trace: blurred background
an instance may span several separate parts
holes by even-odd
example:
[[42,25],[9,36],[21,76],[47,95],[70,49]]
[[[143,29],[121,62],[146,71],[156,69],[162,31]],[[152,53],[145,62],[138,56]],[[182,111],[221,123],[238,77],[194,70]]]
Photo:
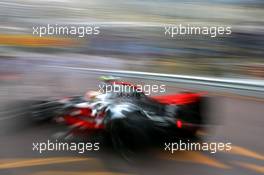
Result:
[[[102,0],[95,1],[63,0],[36,1],[32,0],[9,0],[0,2],[0,49],[1,57],[9,56],[13,57],[34,54],[40,54],[53,55],[72,58],[73,53],[76,58],[89,55],[93,56],[108,57],[125,64],[123,69],[142,70],[153,72],[160,72],[186,74],[234,77],[240,76],[254,78],[263,78],[263,23],[263,2],[259,0],[245,1],[241,0],[185,1],[170,0],[162,1],[139,1],[135,0],[127,1],[118,0],[114,1]],[[69,25],[93,25],[100,26],[101,35],[82,38],[69,38],[69,36],[56,36],[52,39],[40,39],[36,36],[32,36],[32,26],[44,26],[48,24]],[[164,25],[178,25],[223,26],[232,26],[232,35],[214,38],[196,35],[171,39],[164,36]],[[60,41],[64,37],[75,41],[66,43]]]
[[[42,175],[51,174],[82,175],[87,174],[191,174],[264,174],[263,107],[264,47],[264,0],[202,0],[190,1],[168,0],[111,0],[0,0],[0,174],[27,174]],[[215,99],[210,112],[213,118],[219,125],[212,128],[209,133],[201,133],[201,137],[207,142],[231,142],[233,147],[230,153],[222,153],[212,154],[204,152],[182,152],[170,155],[161,151],[144,162],[126,162],[111,151],[105,148],[102,152],[83,155],[71,153],[53,153],[42,155],[32,151],[32,142],[45,141],[58,131],[58,126],[50,125],[26,125],[23,110],[26,104],[20,101],[47,96],[64,96],[81,94],[88,90],[98,89],[98,74],[70,69],[64,67],[79,67],[91,69],[123,70],[175,74],[225,79],[246,83],[255,81],[251,88],[259,90],[257,95],[250,92],[229,88],[218,89],[213,86],[202,86],[198,84],[176,83],[158,80],[148,80],[133,78],[127,78],[130,82],[139,83],[165,83],[168,94],[187,90],[198,91],[209,91],[208,95]],[[207,36],[193,35],[182,37],[169,38],[164,35],[164,26],[181,24],[193,26],[232,26],[232,34],[213,38]],[[81,38],[61,35],[40,37],[32,34],[34,26],[46,26],[46,24],[68,26],[74,26],[95,25],[100,27],[100,34],[88,36]]]

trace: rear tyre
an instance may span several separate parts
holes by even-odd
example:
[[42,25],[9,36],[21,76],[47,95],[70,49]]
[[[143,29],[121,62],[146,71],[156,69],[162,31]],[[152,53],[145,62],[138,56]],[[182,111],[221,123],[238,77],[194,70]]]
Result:
[[113,146],[113,147],[122,157],[128,161],[133,161],[134,159],[139,157],[149,145],[150,143],[150,139],[148,133],[145,129],[145,128],[140,125],[138,125],[127,118],[123,119],[119,119],[113,120],[108,124],[107,128],[110,132],[111,139]]

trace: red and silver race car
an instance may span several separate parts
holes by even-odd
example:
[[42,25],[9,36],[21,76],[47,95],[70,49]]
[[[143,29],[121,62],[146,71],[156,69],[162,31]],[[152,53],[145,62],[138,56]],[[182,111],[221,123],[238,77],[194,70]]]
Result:
[[[84,96],[76,96],[53,100],[42,100],[32,105],[31,109],[32,117],[36,120],[42,121],[43,120],[54,119],[55,121],[62,122],[72,127],[71,131],[66,134],[85,133],[89,136],[95,133],[106,133],[111,139],[115,147],[119,149],[124,147],[139,148],[139,145],[146,145],[159,138],[163,139],[171,137],[186,136],[191,137],[195,136],[196,132],[205,126],[205,119],[203,115],[204,102],[205,98],[202,94],[186,92],[182,93],[158,96],[148,96],[141,92],[136,91],[137,87],[132,84],[118,81],[109,81],[106,86],[130,86],[133,90],[129,92],[114,92],[102,93],[90,91]],[[119,87],[119,89],[126,89]]]

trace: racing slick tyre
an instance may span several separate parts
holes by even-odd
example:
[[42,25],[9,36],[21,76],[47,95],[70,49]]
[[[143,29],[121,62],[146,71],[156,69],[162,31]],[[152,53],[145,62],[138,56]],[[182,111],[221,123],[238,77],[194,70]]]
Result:
[[144,126],[145,123],[141,116],[139,116],[135,115],[131,121],[131,118],[115,119],[108,123],[107,128],[110,133],[110,135],[113,147],[123,158],[129,161],[132,161],[142,153],[150,144],[149,132],[147,130]]

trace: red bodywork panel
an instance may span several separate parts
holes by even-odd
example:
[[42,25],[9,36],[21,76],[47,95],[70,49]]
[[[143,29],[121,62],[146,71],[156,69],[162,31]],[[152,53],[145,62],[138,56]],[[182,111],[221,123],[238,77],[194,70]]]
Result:
[[[92,129],[96,129],[94,130],[100,129],[104,129],[104,126],[105,125],[96,123],[95,119],[96,118],[91,116],[91,110],[89,109],[83,108],[81,109],[77,109],[75,110],[80,112],[80,113],[76,115],[68,115],[64,116],[64,118],[65,122],[69,125],[75,125],[79,127],[83,127],[83,128],[91,130]],[[103,113],[96,117],[104,117],[104,115]]]
[[175,94],[159,96],[155,96],[151,97],[153,99],[159,102],[160,103],[165,104],[182,105],[195,102],[198,101],[201,96],[201,94],[195,93],[181,93],[179,94]]
[[99,124],[99,126],[97,123],[89,121],[84,120],[79,118],[75,116],[65,116],[64,118],[67,124],[71,125],[75,125],[79,127],[84,127],[86,129],[96,129],[94,130],[100,129],[104,129],[104,125],[103,124]]

